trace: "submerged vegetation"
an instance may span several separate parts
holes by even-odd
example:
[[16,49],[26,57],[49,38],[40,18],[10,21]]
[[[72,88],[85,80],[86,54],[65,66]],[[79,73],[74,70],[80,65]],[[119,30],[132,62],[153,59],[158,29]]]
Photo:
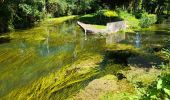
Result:
[[[75,94],[77,89],[84,87],[90,78],[96,75],[99,65],[97,65],[101,62],[102,58],[100,55],[90,54],[85,54],[87,55],[80,55],[82,56],[81,58],[83,59],[79,59],[70,65],[65,65],[67,66],[63,67],[57,71],[45,77],[41,78],[37,81],[37,80],[26,87],[20,88],[17,89],[9,94],[4,98],[9,99],[12,97],[16,97],[14,98],[19,100],[28,99],[64,99],[69,97],[70,96]],[[90,59],[89,57],[88,59],[89,55],[91,56]],[[68,95],[63,95],[63,94],[67,94]]]

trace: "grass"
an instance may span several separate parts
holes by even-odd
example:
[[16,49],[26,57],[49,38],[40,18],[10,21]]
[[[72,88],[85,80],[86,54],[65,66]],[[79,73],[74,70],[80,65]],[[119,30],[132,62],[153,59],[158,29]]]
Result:
[[110,98],[107,98],[105,97],[106,93],[110,92],[112,95],[115,94],[126,92],[130,94],[132,94],[136,91],[134,91],[134,87],[129,82],[125,80],[118,81],[117,77],[111,74],[107,74],[109,75],[106,75],[100,78],[94,80],[90,82],[88,86],[87,87],[86,86],[84,90],[80,91],[80,93],[75,96],[74,99],[77,100],[83,100],[81,99],[86,100],[119,100],[119,98],[112,97],[108,96]]
[[73,16],[67,16],[56,18],[50,18],[44,21],[43,23],[44,25],[44,23],[47,24],[51,25],[52,24],[53,25],[62,23],[66,21],[71,20],[77,17],[76,15],[71,15]]
[[91,25],[94,27],[98,29],[106,29],[106,26],[102,25]]
[[51,34],[50,35],[50,36],[54,36],[55,38],[57,31],[56,33],[50,33],[50,32],[50,30],[54,30],[53,27],[50,26],[56,26],[54,25],[58,26],[59,24],[64,22],[67,21],[71,20],[77,17],[78,16],[74,16],[74,15],[72,16],[67,16],[63,17],[55,18],[46,19],[45,21],[41,23],[36,27],[30,29],[24,30],[19,30],[15,32],[12,32],[9,34],[10,38],[19,39],[34,40],[45,40],[49,33]]
[[79,18],[79,21],[83,22],[87,24],[91,24],[98,29],[106,29],[106,25],[109,21],[110,22],[122,21],[122,20],[126,21],[126,22],[128,26],[128,28],[124,31],[127,32],[134,32],[134,30],[136,30],[140,29],[139,20],[140,19],[136,19],[135,16],[134,16],[131,14],[124,11],[121,11],[121,13],[120,11],[116,17],[116,13],[114,17],[108,17],[105,15],[101,14],[101,15],[97,13],[90,14],[84,15]]

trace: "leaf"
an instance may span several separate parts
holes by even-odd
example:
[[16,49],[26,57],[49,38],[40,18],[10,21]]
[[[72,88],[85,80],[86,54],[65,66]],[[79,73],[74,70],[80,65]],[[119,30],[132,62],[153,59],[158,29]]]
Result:
[[153,99],[157,99],[157,97],[158,96],[154,95],[149,98]]
[[157,89],[161,89],[162,87],[162,79],[159,79],[157,85]]
[[169,90],[165,88],[164,87],[164,92],[170,96],[170,90]]

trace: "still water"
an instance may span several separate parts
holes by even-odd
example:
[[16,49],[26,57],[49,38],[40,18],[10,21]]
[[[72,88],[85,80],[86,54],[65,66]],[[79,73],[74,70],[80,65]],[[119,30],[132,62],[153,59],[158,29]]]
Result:
[[[164,47],[168,47],[170,38],[170,25],[159,25],[155,26],[155,30],[143,31],[132,33],[124,33],[116,34],[105,36],[89,36],[85,37],[83,31],[76,24],[76,22],[67,22],[62,24],[50,26],[46,26],[25,30],[19,30],[9,34],[11,34],[12,39],[0,40],[0,97],[6,95],[17,88],[19,88],[28,84],[59,69],[64,66],[73,62],[79,59],[80,55],[88,53],[96,53],[101,55],[105,55],[106,45],[110,45],[115,43],[131,45],[138,48],[142,51],[146,51],[146,54],[151,55],[154,50]],[[127,62],[131,63],[135,60],[137,61],[141,59],[145,59],[146,58],[134,57]],[[140,62],[135,62],[136,65]],[[157,59],[154,61],[157,62]]]

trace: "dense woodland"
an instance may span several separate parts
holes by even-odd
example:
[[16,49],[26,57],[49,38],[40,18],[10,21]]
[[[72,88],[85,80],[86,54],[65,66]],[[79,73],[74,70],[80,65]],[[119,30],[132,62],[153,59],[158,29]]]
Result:
[[6,32],[14,29],[23,28],[29,27],[34,25],[35,23],[40,21],[45,18],[52,17],[56,17],[70,15],[80,15],[89,13],[93,13],[100,10],[104,9],[115,10],[121,10],[126,11],[138,17],[143,13],[145,12],[155,14],[157,15],[159,19],[162,19],[167,17],[162,15],[168,15],[170,12],[170,0],[0,0],[0,32]]

